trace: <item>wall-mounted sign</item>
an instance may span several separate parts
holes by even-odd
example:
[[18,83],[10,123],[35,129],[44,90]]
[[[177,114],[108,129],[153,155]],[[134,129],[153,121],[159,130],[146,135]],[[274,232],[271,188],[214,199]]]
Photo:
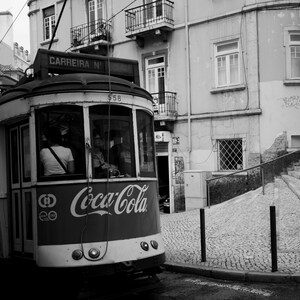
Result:
[[172,137],[172,141],[173,145],[179,145],[180,143],[180,138],[178,137]]
[[170,133],[169,131],[156,131],[155,134],[155,142],[169,142],[171,138]]

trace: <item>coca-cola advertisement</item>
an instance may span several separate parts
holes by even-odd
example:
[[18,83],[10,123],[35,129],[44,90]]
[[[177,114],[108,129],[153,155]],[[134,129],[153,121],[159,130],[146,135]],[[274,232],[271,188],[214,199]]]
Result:
[[143,182],[123,182],[122,183],[104,182],[61,185],[53,185],[41,186],[37,188],[37,203],[38,245],[51,245],[108,241],[134,238],[154,234],[160,232],[159,215],[156,188],[156,182],[151,181]]

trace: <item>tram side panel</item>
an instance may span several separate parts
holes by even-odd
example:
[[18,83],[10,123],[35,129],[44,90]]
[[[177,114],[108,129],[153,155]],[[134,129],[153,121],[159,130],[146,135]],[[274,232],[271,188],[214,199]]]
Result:
[[8,233],[8,218],[7,195],[7,181],[6,156],[5,127],[0,125],[0,183],[0,258],[7,258],[9,255],[9,249],[8,244],[9,246]]

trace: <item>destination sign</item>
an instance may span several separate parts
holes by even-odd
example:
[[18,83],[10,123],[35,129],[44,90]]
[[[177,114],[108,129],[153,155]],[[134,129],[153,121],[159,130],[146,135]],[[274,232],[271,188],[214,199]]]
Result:
[[105,68],[105,65],[103,61],[80,58],[63,57],[57,56],[49,55],[49,62],[48,62],[50,67],[55,67],[73,69],[78,69],[78,68],[82,69],[91,70],[96,70],[104,72]]
[[125,79],[139,85],[139,77],[138,62],[134,60],[104,56],[99,55],[56,51],[43,49],[39,49],[38,51],[33,65],[35,77],[42,78],[47,78],[50,72],[56,74],[79,73],[94,73],[114,76]]

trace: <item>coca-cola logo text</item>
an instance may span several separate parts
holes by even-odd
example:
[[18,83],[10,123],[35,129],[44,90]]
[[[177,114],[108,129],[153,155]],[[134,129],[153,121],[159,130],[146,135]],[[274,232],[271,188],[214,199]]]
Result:
[[137,185],[129,185],[119,192],[110,192],[106,194],[100,193],[93,195],[93,187],[85,187],[77,193],[72,202],[70,208],[71,214],[75,217],[83,217],[89,214],[96,214],[103,215],[107,214],[112,215],[112,213],[119,215],[125,213],[123,214],[138,213],[143,213],[147,211],[147,203],[148,199],[145,194],[149,187],[149,185],[145,185],[141,186]]

